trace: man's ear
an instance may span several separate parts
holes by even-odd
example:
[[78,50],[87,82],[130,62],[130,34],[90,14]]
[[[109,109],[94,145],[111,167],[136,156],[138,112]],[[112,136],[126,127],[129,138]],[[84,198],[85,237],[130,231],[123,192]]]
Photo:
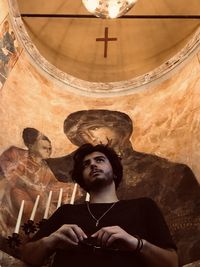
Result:
[[117,175],[115,173],[113,176],[114,181],[115,180],[117,179]]

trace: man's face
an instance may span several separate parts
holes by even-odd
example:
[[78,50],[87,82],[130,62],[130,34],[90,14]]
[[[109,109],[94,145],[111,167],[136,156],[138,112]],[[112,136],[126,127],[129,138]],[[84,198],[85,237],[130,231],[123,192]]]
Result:
[[46,159],[50,157],[52,149],[51,144],[49,141],[40,139],[38,140],[32,145],[30,149],[31,149],[31,152],[37,156],[41,157],[42,159]]
[[90,191],[90,189],[100,189],[101,186],[105,186],[110,184],[113,183],[113,170],[111,165],[108,159],[103,153],[97,151],[90,154],[86,155],[84,159],[83,160],[83,178],[87,189]]

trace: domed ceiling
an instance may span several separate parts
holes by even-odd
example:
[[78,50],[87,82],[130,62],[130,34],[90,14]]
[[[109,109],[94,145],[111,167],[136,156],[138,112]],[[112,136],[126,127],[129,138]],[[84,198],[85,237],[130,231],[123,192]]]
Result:
[[[48,61],[59,69],[79,79],[91,82],[115,82],[129,80],[149,72],[158,67],[178,53],[188,42],[197,30],[200,24],[200,0],[139,0],[136,4],[124,17],[112,20],[89,17],[89,13],[84,7],[81,0],[18,0],[19,8],[21,14],[27,31],[33,42],[39,51]],[[105,47],[105,42],[97,38],[103,38],[107,35],[111,39]]]

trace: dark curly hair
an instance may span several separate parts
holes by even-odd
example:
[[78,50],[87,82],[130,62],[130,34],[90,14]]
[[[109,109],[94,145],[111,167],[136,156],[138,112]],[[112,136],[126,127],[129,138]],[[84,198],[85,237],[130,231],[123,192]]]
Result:
[[120,157],[118,156],[114,150],[106,145],[101,144],[93,146],[93,145],[88,143],[79,147],[76,151],[73,158],[74,162],[72,173],[72,179],[77,183],[85,190],[87,191],[86,185],[85,185],[83,177],[83,160],[87,155],[92,153],[95,152],[100,152],[104,154],[108,159],[112,167],[114,176],[114,181],[116,189],[117,189],[122,179],[123,175],[123,168],[122,166]]

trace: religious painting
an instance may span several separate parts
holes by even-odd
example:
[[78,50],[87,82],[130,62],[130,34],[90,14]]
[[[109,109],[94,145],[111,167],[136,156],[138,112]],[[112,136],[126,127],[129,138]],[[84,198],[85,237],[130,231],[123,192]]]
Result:
[[[48,137],[38,130],[34,128],[26,127],[22,132],[22,136],[26,149],[14,146],[12,146],[5,150],[0,156],[0,232],[0,246],[2,250],[17,257],[19,256],[17,250],[13,248],[26,241],[45,221],[52,213],[64,203],[73,203],[75,196],[80,197],[77,189],[72,181],[65,183],[58,181],[48,166],[45,160],[50,157],[52,150],[51,142]],[[5,264],[11,264],[10,259],[7,258],[3,260],[5,266],[8,266]],[[20,222],[18,219],[21,211],[21,217]],[[76,191],[73,195],[74,188]]]
[[[155,201],[161,209],[166,219],[178,248],[181,263],[188,262],[192,262],[199,259],[200,235],[200,188],[196,178],[193,172],[187,165],[170,161],[152,154],[143,153],[134,150],[130,138],[134,129],[133,122],[127,114],[118,111],[102,110],[83,110],[72,113],[64,120],[64,131],[67,137],[72,143],[78,147],[85,143],[91,143],[95,145],[100,143],[107,144],[115,149],[122,161],[124,168],[124,176],[123,181],[119,188],[118,193],[120,199],[125,199],[141,197],[149,197],[155,200]],[[73,153],[60,158],[52,159],[48,159],[47,162],[55,176],[62,181],[68,181],[70,177],[69,169],[65,166],[71,166]]]
[[1,24],[0,27],[0,90],[3,86],[3,85],[7,79],[10,72],[14,66],[19,56],[22,51],[22,49],[19,45],[14,32],[11,27],[11,25],[8,15]]
[[[74,112],[68,115],[64,121],[64,133],[70,142],[78,148],[84,143],[103,144],[113,147],[121,159],[124,169],[124,176],[123,181],[118,190],[118,195],[120,199],[126,199],[142,197],[150,197],[156,202],[162,211],[169,226],[177,246],[181,264],[194,261],[200,259],[199,253],[200,241],[200,188],[192,170],[187,165],[170,161],[155,155],[140,152],[135,150],[130,139],[135,127],[130,117],[123,112],[99,109],[92,110],[82,110]],[[71,172],[73,164],[73,156],[75,151],[69,153],[61,157],[51,158],[51,152],[52,148],[50,140],[45,134],[34,128],[26,128],[22,130],[22,138],[27,149],[12,146],[3,152],[0,157],[1,179],[1,216],[0,220],[1,234],[1,249],[13,255],[13,251],[8,247],[7,236],[12,234],[14,228],[16,230],[16,222],[23,199],[24,203],[23,217],[21,223],[23,228],[18,229],[21,235],[30,237],[43,220],[49,216],[58,206],[58,199],[62,198],[60,204],[68,203],[73,199],[72,203],[80,203],[85,201],[86,193],[75,187],[71,177]],[[39,195],[39,208],[37,208],[33,219],[31,217]],[[34,224],[35,228],[30,224],[30,220],[38,223]],[[48,215],[44,217],[48,205]]]

